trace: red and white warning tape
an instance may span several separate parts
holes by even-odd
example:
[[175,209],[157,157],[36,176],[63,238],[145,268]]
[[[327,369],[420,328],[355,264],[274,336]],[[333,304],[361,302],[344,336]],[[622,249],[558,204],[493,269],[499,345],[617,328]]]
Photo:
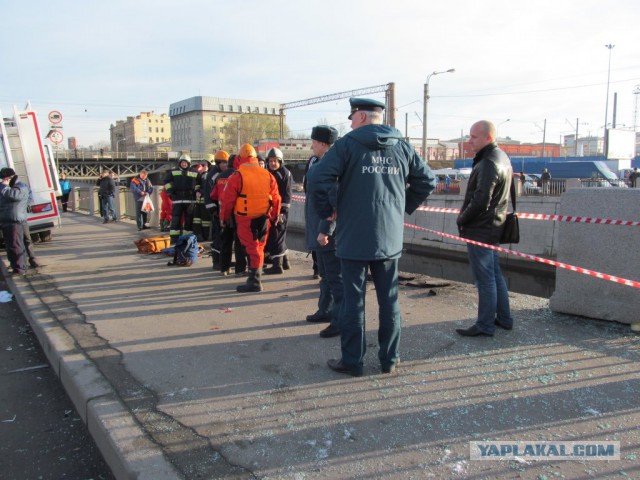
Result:
[[[580,223],[601,224],[611,225],[632,226],[640,226],[640,221],[615,220],[598,218],[573,216],[557,215],[540,214],[517,212],[518,219],[544,220]],[[458,214],[461,210],[452,208],[426,207],[418,207],[417,210],[430,212],[445,213],[453,213]]]
[[[618,220],[598,218],[574,216],[559,215],[541,214],[518,212],[517,215],[519,219],[542,220],[557,221],[579,223],[613,225],[626,226],[640,226],[640,221],[634,221]],[[418,211],[422,211],[438,213],[444,213],[459,214],[461,210],[453,208],[429,207],[422,206],[417,208]],[[298,201],[305,202],[305,196],[294,195],[291,197]]]
[[622,278],[571,265],[540,257],[515,251],[501,247],[487,244],[475,241],[461,237],[405,223],[404,226],[410,228],[431,233],[448,238],[472,244],[513,255],[565,269],[591,276],[616,283],[636,288],[640,288],[640,282]]
[[[564,269],[580,273],[597,278],[640,289],[640,282],[619,277],[583,268],[528,254],[523,253],[497,246],[486,244],[461,237],[405,223],[405,227],[430,233],[455,240],[480,246],[512,255]],[[640,225],[640,222],[633,222],[617,220],[608,220],[596,218],[551,215],[518,213],[518,217],[524,219],[547,220],[614,225],[636,226]],[[418,207],[418,210],[443,213],[459,213],[459,209],[431,207]],[[292,200],[303,202],[306,200],[304,196],[296,195],[292,195]]]

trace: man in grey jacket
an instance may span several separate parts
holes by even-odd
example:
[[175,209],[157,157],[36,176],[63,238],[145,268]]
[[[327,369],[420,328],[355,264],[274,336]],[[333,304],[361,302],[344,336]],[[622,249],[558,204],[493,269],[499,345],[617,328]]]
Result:
[[[490,122],[483,120],[473,124],[470,130],[469,143],[475,155],[466,193],[460,213],[457,219],[460,235],[465,238],[490,245],[498,245],[506,217],[513,172],[510,158],[495,144],[496,134],[495,126]],[[493,336],[496,326],[508,330],[512,330],[513,322],[510,312],[508,290],[500,268],[498,252],[489,248],[467,243],[469,261],[479,297],[478,306],[478,316],[475,324],[466,329],[456,329],[457,333],[464,336]]]
[[0,172],[0,223],[4,240],[6,246],[7,256],[12,269],[12,274],[21,275],[26,275],[27,269],[27,255],[24,242],[24,231],[21,224],[27,220],[27,209],[29,198],[29,188],[23,183],[19,181],[13,169],[4,167]]

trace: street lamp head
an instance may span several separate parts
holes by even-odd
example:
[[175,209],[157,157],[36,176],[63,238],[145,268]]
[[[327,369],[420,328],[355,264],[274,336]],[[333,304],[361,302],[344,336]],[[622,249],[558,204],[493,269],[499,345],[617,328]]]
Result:
[[448,70],[447,69],[446,73],[451,73],[455,72],[455,68],[452,68]]

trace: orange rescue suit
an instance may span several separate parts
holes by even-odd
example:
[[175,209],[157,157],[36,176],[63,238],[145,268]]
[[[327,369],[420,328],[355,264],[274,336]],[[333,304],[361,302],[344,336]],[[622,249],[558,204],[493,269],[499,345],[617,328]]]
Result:
[[[220,197],[220,218],[224,225],[229,222],[232,214],[236,211],[237,234],[249,257],[250,269],[259,269],[264,261],[264,247],[266,243],[266,235],[262,241],[253,237],[251,225],[253,219],[264,215],[269,217],[272,222],[278,218],[281,206],[281,199],[275,177],[266,170],[260,167],[256,158],[240,160],[241,164],[236,172],[231,175]],[[267,223],[267,236],[269,223]]]
[[250,218],[256,218],[265,215],[269,215],[271,209],[273,205],[273,199],[270,193],[270,184],[272,175],[266,170],[257,164],[251,163],[244,163],[239,167],[238,172],[242,180],[242,190],[238,195],[235,203],[234,214],[244,216]]

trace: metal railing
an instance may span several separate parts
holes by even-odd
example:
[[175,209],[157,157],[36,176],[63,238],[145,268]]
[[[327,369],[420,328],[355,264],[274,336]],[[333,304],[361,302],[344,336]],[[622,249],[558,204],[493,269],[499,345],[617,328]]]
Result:
[[589,179],[581,179],[580,182],[582,187],[591,188],[606,187],[618,187],[625,188],[630,187],[630,182],[625,179],[616,179],[594,178]]
[[447,181],[439,178],[435,189],[431,194],[452,195],[459,195],[461,192],[461,180],[453,180]]

